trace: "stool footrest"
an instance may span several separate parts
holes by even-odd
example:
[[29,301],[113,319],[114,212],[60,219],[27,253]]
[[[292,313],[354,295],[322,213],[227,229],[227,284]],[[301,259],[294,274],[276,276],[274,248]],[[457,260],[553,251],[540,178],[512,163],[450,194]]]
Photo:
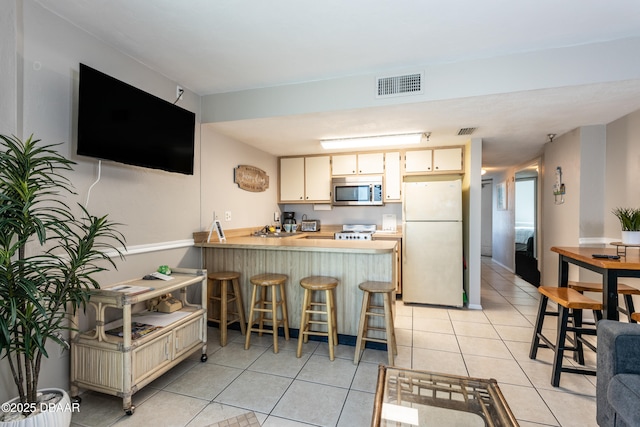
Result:
[[384,317],[385,315],[384,313],[380,313],[367,311],[364,313],[368,316]]
[[362,340],[363,341],[373,342],[387,344],[387,340],[386,339],[382,339],[374,338],[363,337]]

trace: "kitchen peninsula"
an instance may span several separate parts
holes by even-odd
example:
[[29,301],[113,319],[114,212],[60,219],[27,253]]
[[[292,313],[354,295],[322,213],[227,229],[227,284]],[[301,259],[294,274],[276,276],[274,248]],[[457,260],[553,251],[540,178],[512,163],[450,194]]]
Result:
[[336,300],[339,334],[356,336],[363,293],[358,288],[358,284],[365,281],[383,281],[396,282],[396,241],[385,240],[365,241],[336,240],[316,238],[311,233],[297,233],[293,236],[280,238],[244,236],[238,237],[227,237],[227,241],[195,243],[203,252],[204,267],[209,271],[236,271],[241,273],[241,286],[245,309],[248,314],[248,297],[251,293],[250,277],[262,273],[279,273],[289,275],[286,291],[290,328],[299,329],[303,290],[299,284],[301,278],[313,275],[322,275],[335,277],[340,281],[336,293]]

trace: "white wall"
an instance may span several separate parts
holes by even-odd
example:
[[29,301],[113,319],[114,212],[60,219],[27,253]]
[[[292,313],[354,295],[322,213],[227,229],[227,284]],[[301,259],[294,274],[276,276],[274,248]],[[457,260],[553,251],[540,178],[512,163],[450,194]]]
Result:
[[[100,274],[97,279],[105,284],[142,276],[163,264],[192,268],[201,267],[200,249],[192,247],[192,233],[208,226],[212,209],[231,209],[239,226],[271,218],[275,205],[276,159],[238,142],[207,133],[200,138],[200,97],[187,90],[179,105],[196,113],[196,145],[194,175],[183,175],[107,162],[102,163],[101,179],[91,192],[88,208],[93,215],[108,215],[112,220],[123,224],[121,228],[131,252],[124,261],[117,261],[118,270]],[[74,171],[68,175],[78,194],[68,198],[69,205],[85,204],[89,188],[98,176],[98,161],[75,155],[77,116],[78,70],[81,62],[166,100],[174,101],[177,82],[173,81],[114,49],[42,8],[32,0],[14,0],[3,4],[0,19],[0,89],[0,133],[27,136],[31,134],[47,143],[62,143],[58,151],[77,162]],[[240,194],[233,184],[233,164],[252,164],[266,170],[273,179],[270,191],[250,198],[243,191],[237,203],[230,200]],[[40,386],[69,389],[69,359],[66,352],[60,358],[54,346],[51,358],[43,362]],[[2,359],[0,363],[0,401],[5,401],[16,395],[8,363]],[[201,158],[201,151],[205,152],[206,158]]]
[[[426,78],[424,94],[407,97],[395,97],[380,99],[375,97],[375,84],[377,75],[354,76],[295,84],[208,95],[203,97],[203,123],[220,122],[278,116],[286,116],[325,111],[343,110],[495,94],[631,79],[638,78],[637,71],[640,65],[640,57],[627,53],[640,50],[640,37],[517,54],[498,57],[458,62],[424,65],[408,70],[397,70],[398,74],[424,71]],[[603,68],[603,62],[611,65]]]
[[[201,227],[202,231],[208,228],[213,220],[214,211],[224,229],[232,229],[271,224],[273,220],[273,213],[280,210],[277,203],[277,187],[278,183],[277,168],[277,158],[241,142],[236,141],[218,133],[207,125],[202,125],[202,164]],[[250,192],[239,188],[234,182],[234,168],[240,165],[249,165],[257,167],[265,171],[269,177],[269,188],[263,192]],[[224,215],[225,211],[231,212],[231,221],[226,221]]]
[[607,137],[606,156],[606,176],[602,183],[606,188],[605,197],[604,220],[604,235],[612,240],[619,241],[621,237],[619,221],[610,211],[616,207],[640,207],[640,110],[628,115],[607,125],[606,130]]
[[[603,214],[605,207],[605,165],[606,129],[601,125],[583,127],[566,134],[545,145],[542,185],[543,238],[542,247],[542,284],[553,285],[558,281],[558,255],[550,251],[551,246],[577,246],[581,244],[600,245],[605,243],[603,233]],[[560,198],[553,195],[553,187],[558,166],[562,171],[562,180],[565,185],[564,203],[560,203]],[[570,266],[569,276],[571,280],[597,280],[593,273]]]
[[[541,174],[543,227],[541,285],[554,285],[557,281],[558,256],[550,251],[551,246],[577,246],[579,242],[580,190],[580,130],[574,130],[545,145],[543,174]],[[562,177],[566,190],[563,204],[555,204],[553,189],[556,167],[562,167]]]
[[[626,116],[607,125],[606,130],[607,137],[606,152],[606,174],[603,183],[606,189],[604,193],[604,235],[606,241],[620,241],[621,237],[619,220],[610,212],[616,207],[640,207],[640,156],[640,109]],[[640,289],[640,279],[625,278],[624,283]],[[640,303],[640,299],[636,298],[634,303],[637,308]]]

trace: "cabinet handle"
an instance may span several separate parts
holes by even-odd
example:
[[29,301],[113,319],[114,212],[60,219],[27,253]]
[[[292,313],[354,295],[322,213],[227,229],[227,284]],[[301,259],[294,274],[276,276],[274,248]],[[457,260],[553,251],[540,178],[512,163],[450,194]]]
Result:
[[300,196],[300,200],[304,199],[303,198],[303,196]]

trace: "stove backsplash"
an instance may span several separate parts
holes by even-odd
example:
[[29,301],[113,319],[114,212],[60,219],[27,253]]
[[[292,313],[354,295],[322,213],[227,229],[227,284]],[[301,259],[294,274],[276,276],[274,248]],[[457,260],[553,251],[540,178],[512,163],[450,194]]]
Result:
[[331,210],[314,210],[312,204],[293,204],[279,205],[282,211],[291,211],[295,212],[295,218],[299,223],[304,213],[310,219],[317,219],[321,221],[322,225],[363,224],[376,224],[378,229],[382,229],[382,220],[384,214],[395,214],[398,228],[401,228],[402,222],[402,203],[389,203],[382,206],[333,206]]

